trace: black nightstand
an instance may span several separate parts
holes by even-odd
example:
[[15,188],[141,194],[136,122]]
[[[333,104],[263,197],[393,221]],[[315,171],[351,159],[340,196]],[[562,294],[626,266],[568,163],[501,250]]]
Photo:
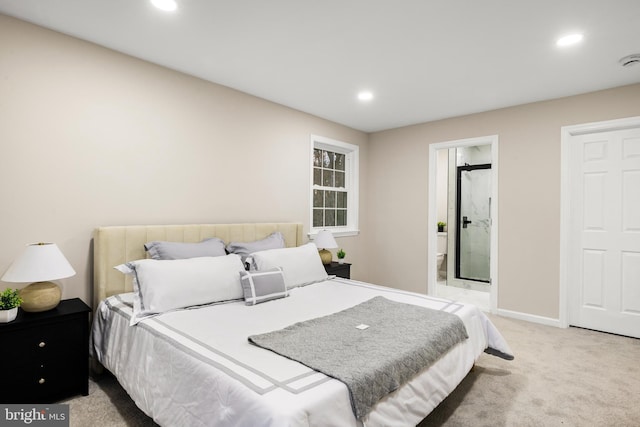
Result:
[[89,317],[90,309],[81,299],[75,298],[61,301],[57,307],[48,311],[36,313],[28,313],[20,309],[15,320],[11,322],[0,324],[0,341],[2,345],[0,352],[0,367],[3,371],[1,376],[0,403],[51,403],[76,394],[88,395],[89,353]]
[[341,264],[337,262],[332,262],[329,264],[325,264],[324,267],[327,273],[328,274],[343,278],[350,279],[350,268],[351,264],[347,263]]

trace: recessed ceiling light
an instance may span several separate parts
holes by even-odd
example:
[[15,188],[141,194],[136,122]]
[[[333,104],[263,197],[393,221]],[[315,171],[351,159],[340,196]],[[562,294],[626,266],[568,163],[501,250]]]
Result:
[[358,93],[358,99],[362,101],[369,101],[373,99],[373,93],[369,91],[362,91]]
[[176,0],[151,0],[152,4],[159,9],[166,11],[174,11],[177,9],[177,5],[175,1]]
[[579,33],[575,33],[577,34],[572,34],[559,38],[556,43],[557,46],[562,47],[573,45],[580,42],[583,38],[583,34]]

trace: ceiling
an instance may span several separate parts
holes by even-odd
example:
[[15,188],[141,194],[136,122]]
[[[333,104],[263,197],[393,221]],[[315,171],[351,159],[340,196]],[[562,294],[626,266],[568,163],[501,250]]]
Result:
[[[177,0],[178,11],[171,13],[158,10],[146,0],[0,0],[0,12],[210,81],[358,129],[370,132],[640,82],[640,64],[623,68],[618,61],[624,56],[640,53],[640,0],[393,0],[227,0]],[[560,48],[554,43],[558,37],[575,32],[584,33],[584,40],[576,46]],[[356,94],[365,88],[375,95],[370,102],[358,101]]]

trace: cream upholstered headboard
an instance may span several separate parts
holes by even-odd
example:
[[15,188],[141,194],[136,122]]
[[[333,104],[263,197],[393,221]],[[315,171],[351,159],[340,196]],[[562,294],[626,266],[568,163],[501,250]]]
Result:
[[264,238],[276,231],[282,232],[287,247],[295,247],[303,244],[303,225],[298,223],[247,223],[243,224],[207,224],[173,225],[125,226],[113,226],[96,228],[94,236],[94,308],[106,297],[132,290],[131,279],[112,267],[130,261],[147,258],[143,244],[152,241],[193,242],[199,242],[206,238],[216,237],[221,239],[227,244],[231,242],[249,242]]

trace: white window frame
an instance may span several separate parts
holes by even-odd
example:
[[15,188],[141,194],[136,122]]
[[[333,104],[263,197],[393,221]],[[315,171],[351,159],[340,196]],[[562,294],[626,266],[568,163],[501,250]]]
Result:
[[[310,230],[308,234],[310,238],[314,238],[317,233],[324,229],[331,231],[334,236],[338,237],[359,235],[358,223],[359,189],[359,146],[325,137],[315,135],[311,135],[310,142],[309,162],[310,168],[310,186],[309,210]],[[313,227],[313,195],[314,189],[325,188],[320,186],[314,185],[314,170],[313,159],[314,149],[321,149],[343,154],[345,155],[345,188],[347,192],[347,226],[323,227]]]

